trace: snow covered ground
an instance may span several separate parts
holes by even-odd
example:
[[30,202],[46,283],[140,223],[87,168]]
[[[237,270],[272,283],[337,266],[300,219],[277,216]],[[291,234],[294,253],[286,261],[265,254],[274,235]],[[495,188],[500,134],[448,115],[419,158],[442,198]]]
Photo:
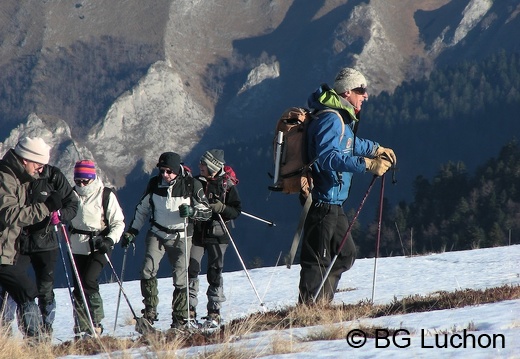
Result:
[[[358,358],[391,358],[400,357],[429,358],[436,357],[451,358],[460,357],[483,358],[520,358],[520,299],[456,309],[402,315],[396,315],[337,324],[348,328],[349,337],[341,340],[307,342],[301,343],[298,339],[320,329],[316,327],[253,333],[230,345],[265,354],[264,358],[336,358],[350,356]],[[374,304],[384,304],[414,294],[429,294],[439,291],[451,291],[468,288],[477,289],[520,284],[520,245],[410,257],[378,258]],[[284,266],[249,270],[249,274],[263,302],[268,310],[296,304],[300,266],[296,265],[289,269]],[[226,321],[264,310],[244,271],[224,273],[226,300],[222,313]],[[355,303],[372,297],[373,279],[375,259],[358,259],[352,269],[344,274],[339,286],[340,292],[334,297],[337,303]],[[101,285],[101,292],[105,305],[104,334],[126,337],[137,336],[128,319],[132,318],[130,309],[122,296],[116,332],[113,328],[119,287],[117,283]],[[72,311],[67,288],[56,290],[58,307],[54,329],[56,343],[73,339]],[[171,278],[159,279],[160,300],[158,329],[168,329],[171,322],[171,298],[173,290]],[[400,336],[386,338],[383,331],[377,339],[362,340],[364,333],[355,329],[366,327],[403,329]],[[124,282],[124,288],[135,311],[139,315],[142,308],[139,281]],[[269,355],[274,339],[294,342],[295,353]],[[193,347],[180,350],[177,354],[181,357],[194,357],[215,347]],[[199,313],[205,315],[207,285],[204,275],[201,279]],[[137,253],[134,259],[130,255],[126,265],[141,265],[141,256]],[[142,350],[125,351],[125,357],[144,357]],[[111,358],[123,357],[123,353],[110,353]],[[230,246],[227,256],[236,255]],[[109,356],[104,354],[94,357],[105,358]],[[164,258],[161,265],[169,266]],[[82,358],[82,356],[70,356],[66,358]]]

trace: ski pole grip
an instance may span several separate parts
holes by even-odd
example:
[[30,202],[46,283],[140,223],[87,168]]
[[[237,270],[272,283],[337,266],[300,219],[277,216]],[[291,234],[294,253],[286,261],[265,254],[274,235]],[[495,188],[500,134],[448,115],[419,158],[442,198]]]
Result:
[[52,225],[58,225],[56,224],[60,223],[60,216],[59,211],[52,211],[50,215],[50,221]]

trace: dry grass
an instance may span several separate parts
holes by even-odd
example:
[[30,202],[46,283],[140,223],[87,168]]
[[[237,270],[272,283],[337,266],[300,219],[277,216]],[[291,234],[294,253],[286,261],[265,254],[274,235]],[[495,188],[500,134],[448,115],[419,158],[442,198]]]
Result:
[[[347,331],[347,327],[336,323],[366,318],[374,318],[383,316],[457,308],[520,298],[520,286],[505,286],[480,290],[468,289],[451,292],[436,292],[429,295],[414,295],[399,299],[395,298],[391,303],[383,305],[373,305],[369,300],[353,304],[332,305],[320,304],[309,306],[296,306],[270,312],[253,314],[247,317],[231,321],[220,332],[212,334],[169,332],[129,339],[104,336],[99,339],[92,339],[77,341],[69,341],[58,345],[42,344],[31,346],[22,339],[10,337],[6,331],[2,332],[0,326],[0,359],[15,358],[33,358],[44,359],[72,355],[91,355],[121,351],[123,358],[132,358],[131,350],[146,347],[158,358],[165,359],[178,357],[177,350],[188,347],[200,346],[201,350],[196,357],[202,359],[231,359],[252,358],[264,355],[292,353],[304,350],[304,341],[344,339]],[[271,345],[259,352],[253,349],[232,345],[244,336],[255,332],[314,326],[319,325],[323,327],[312,332],[304,338],[285,337],[279,334],[271,338]],[[362,329],[368,336],[376,329],[368,327]],[[466,329],[471,330],[477,329],[473,323],[469,323]],[[452,328],[453,332],[461,328]],[[209,346],[213,344],[221,344],[218,346]],[[397,329],[387,329],[391,332]]]

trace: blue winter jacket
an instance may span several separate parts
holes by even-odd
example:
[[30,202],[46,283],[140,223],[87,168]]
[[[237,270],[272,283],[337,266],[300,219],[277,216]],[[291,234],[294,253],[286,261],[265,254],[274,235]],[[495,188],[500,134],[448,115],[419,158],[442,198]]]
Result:
[[[363,173],[367,170],[364,157],[373,158],[380,144],[376,142],[354,136],[353,128],[357,119],[352,105],[343,99],[333,90],[328,88],[324,85],[317,89],[308,99],[308,107],[317,113],[317,117],[310,122],[307,132],[308,150],[308,156],[310,160],[316,159],[312,168],[313,187],[312,194],[313,202],[320,202],[338,205],[342,205],[348,197],[353,173]],[[319,112],[326,109],[333,109],[338,112]],[[342,126],[340,120],[344,122],[344,133],[341,138]],[[337,113],[341,115],[341,120]]]

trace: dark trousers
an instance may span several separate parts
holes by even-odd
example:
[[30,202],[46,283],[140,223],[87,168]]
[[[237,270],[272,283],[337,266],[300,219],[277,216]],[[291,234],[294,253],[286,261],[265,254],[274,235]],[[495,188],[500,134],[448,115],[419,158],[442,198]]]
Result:
[[38,293],[35,284],[23,269],[19,267],[11,265],[0,265],[0,284],[14,300],[18,306],[19,324],[22,332],[27,336],[36,336],[40,334],[41,326],[42,322],[36,305],[34,300]]
[[24,271],[27,271],[27,267],[31,264],[35,274],[37,290],[38,290],[38,304],[45,325],[51,327],[55,316],[55,297],[53,289],[54,285],[55,269],[57,260],[59,253],[59,248],[50,250],[32,253],[27,255],[20,255],[15,266],[23,268]]
[[316,299],[331,302],[342,274],[351,268],[356,258],[356,248],[351,235],[348,236],[340,252],[337,251],[348,229],[348,220],[341,206],[335,205],[313,203],[305,220],[300,259],[301,267],[299,289],[299,303],[310,304],[320,285],[326,272],[334,257],[338,255],[335,263],[322,289]]
[[[99,277],[104,267],[108,262],[104,254],[95,251],[88,255],[73,254],[74,261],[78,271],[82,286],[87,302],[87,306],[91,317],[95,326],[99,325],[104,316],[103,302],[99,292]],[[88,316],[86,312],[86,307],[82,305],[83,301],[79,285],[75,276],[73,276],[75,305],[75,333],[90,331],[88,320]]]
[[[83,255],[75,254],[73,255],[82,285],[84,291],[87,296],[99,292],[99,277],[105,265],[108,263],[104,255],[99,253],[97,250],[89,255]],[[80,290],[75,276],[73,276],[74,292],[77,293],[80,298],[79,290]]]
[[19,267],[11,265],[0,265],[0,284],[5,289],[18,305],[34,300],[38,294],[36,286],[33,280],[28,276],[26,271]]
[[215,241],[215,243],[206,243],[201,246],[194,244],[191,249],[189,267],[188,274],[189,272],[190,297],[189,302],[191,307],[195,309],[198,304],[198,299],[199,281],[198,277],[201,270],[203,254],[207,252],[207,280],[209,285],[206,293],[208,300],[207,307],[208,313],[219,313],[221,308],[221,303],[226,300],[223,287],[223,278],[222,274],[224,265],[224,257],[228,244],[220,244]]

